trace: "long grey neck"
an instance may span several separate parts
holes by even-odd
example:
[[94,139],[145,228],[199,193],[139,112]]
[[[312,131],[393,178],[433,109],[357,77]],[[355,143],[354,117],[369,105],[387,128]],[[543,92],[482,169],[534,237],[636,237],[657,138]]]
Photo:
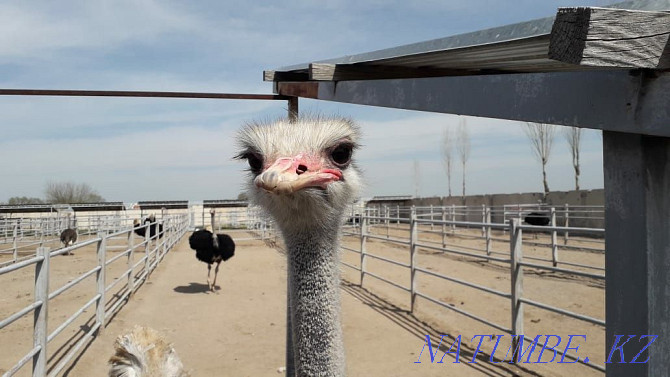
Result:
[[293,355],[293,365],[287,361],[287,376],[317,376],[340,377],[345,376],[345,363],[340,314],[339,271],[339,228],[335,223],[332,229],[283,231],[288,253],[288,331],[292,332],[287,341],[288,355]]

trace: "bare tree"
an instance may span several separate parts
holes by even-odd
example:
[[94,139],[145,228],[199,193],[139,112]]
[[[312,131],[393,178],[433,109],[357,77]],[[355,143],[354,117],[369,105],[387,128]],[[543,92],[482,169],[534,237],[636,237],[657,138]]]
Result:
[[105,200],[92,187],[85,183],[76,184],[72,182],[48,182],[46,186],[45,193],[46,202],[50,203],[59,204],[84,203],[89,203],[102,202]]
[[466,165],[470,155],[470,151],[471,145],[470,140],[469,133],[467,129],[466,122],[465,118],[461,118],[459,122],[459,126],[457,136],[457,150],[462,166],[462,197],[465,198],[466,190]]
[[575,190],[579,190],[580,162],[579,164],[580,156],[580,146],[582,129],[577,127],[569,127],[564,129],[564,136],[568,143],[570,150],[572,158],[572,162],[575,173]]
[[545,200],[549,193],[549,189],[546,172],[546,167],[553,143],[555,132],[555,126],[548,124],[541,123],[527,122],[524,129],[525,132],[531,142],[531,146],[534,153],[541,163],[542,169],[544,192],[544,196]]
[[418,160],[414,160],[413,168],[414,182],[415,193],[415,197],[419,197],[420,185],[420,164]]
[[453,156],[453,149],[454,143],[452,130],[450,128],[446,128],[444,131],[441,145],[442,149],[442,154],[446,172],[448,183],[448,196],[451,197],[452,196],[451,183],[451,176]]

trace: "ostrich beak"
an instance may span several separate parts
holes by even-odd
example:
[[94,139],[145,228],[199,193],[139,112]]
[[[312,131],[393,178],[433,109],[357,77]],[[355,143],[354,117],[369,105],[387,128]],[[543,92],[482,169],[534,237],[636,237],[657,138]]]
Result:
[[290,194],[301,190],[310,187],[325,189],[332,182],[342,180],[342,171],[335,169],[321,168],[321,163],[315,158],[306,158],[300,155],[294,157],[278,158],[274,163],[255,178],[254,182],[256,186],[270,192],[281,195]]

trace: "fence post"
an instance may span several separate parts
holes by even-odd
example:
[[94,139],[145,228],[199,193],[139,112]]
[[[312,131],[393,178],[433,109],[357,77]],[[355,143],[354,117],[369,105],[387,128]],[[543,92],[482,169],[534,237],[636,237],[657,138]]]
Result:
[[134,277],[133,273],[134,257],[134,233],[131,229],[128,234],[128,246],[129,252],[127,260],[127,266],[129,271],[128,274],[128,281],[127,286],[129,293],[129,298],[133,294],[134,288]]
[[13,258],[14,262],[16,262],[18,258],[18,223],[14,223],[13,234]]
[[456,205],[452,204],[451,209],[451,219],[452,223],[451,225],[452,235],[455,234],[455,225],[456,217],[455,206]]
[[[486,216],[487,208],[485,204],[482,204],[482,223],[486,223]],[[485,237],[486,235],[486,226],[484,226],[481,228],[482,232],[482,237]]]
[[97,287],[97,293],[99,297],[96,303],[96,322],[99,326],[97,333],[102,334],[105,322],[105,307],[106,269],[105,263],[106,263],[106,241],[107,234],[104,232],[98,232],[97,235],[101,238],[98,244],[97,257],[98,261],[98,265],[100,268],[96,275]]
[[[42,218],[40,218],[40,242],[39,246],[42,247],[44,242],[44,235],[45,231],[44,226],[44,222]],[[47,229],[48,227],[48,221],[47,223]]]
[[[552,263],[554,267],[556,267],[558,263],[558,254],[557,235],[557,231],[554,229],[551,234],[552,254]],[[552,227],[556,227],[556,212],[554,207],[551,207],[550,211],[551,219],[551,225]]]
[[[169,222],[164,219],[161,219],[163,227],[162,228],[162,246],[163,252],[162,250],[161,260],[164,258],[168,251],[168,245],[167,240],[168,242],[167,232],[168,226],[167,226]],[[157,231],[157,235],[159,234],[158,232],[160,228],[159,229],[158,222],[156,226]]]
[[485,211],[485,216],[484,221],[487,225],[485,226],[486,248],[486,252],[487,256],[491,256],[491,208],[487,207]]
[[365,272],[366,257],[365,259],[366,249],[366,243],[368,231],[368,219],[366,211],[361,214],[360,221],[360,252],[361,256],[360,263],[360,286],[363,287],[363,284]]
[[510,227],[510,245],[511,275],[511,328],[513,339],[513,349],[517,347],[518,343],[518,338],[514,337],[524,333],[523,303],[519,301],[523,294],[523,267],[519,264],[522,260],[522,230],[520,227],[521,222],[518,218],[514,218],[509,221]]
[[446,207],[444,206],[442,206],[441,220],[443,221],[442,226],[441,234],[442,238],[442,248],[446,248],[446,224],[444,223],[446,220]]
[[415,263],[416,251],[417,247],[416,245],[418,237],[418,227],[417,220],[416,209],[413,205],[411,209],[410,220],[410,265],[411,279],[410,283],[411,305],[411,312],[414,313],[416,294],[416,276]]
[[389,231],[390,219],[389,221],[390,215],[390,210],[388,206],[385,206],[385,213],[386,221],[385,219],[386,231],[386,237],[388,240],[389,236]]
[[36,255],[44,258],[36,263],[35,278],[35,302],[41,302],[41,305],[35,308],[34,313],[34,347],[40,347],[40,350],[33,357],[33,364],[32,377],[41,377],[46,376],[48,356],[47,351],[47,347],[48,329],[47,325],[48,321],[48,304],[49,282],[50,248],[46,247],[39,247]]
[[146,274],[145,276],[145,280],[148,280],[151,269],[150,256],[151,255],[150,250],[150,228],[149,226],[145,226],[145,270]]
[[400,206],[398,205],[396,205],[396,219],[397,217],[396,223],[396,227],[399,227],[400,219]]
[[432,203],[430,206],[430,213],[431,227],[431,231],[434,230],[434,226],[433,222],[434,218],[434,209]]
[[[565,227],[569,227],[569,204],[566,203],[565,206],[565,217],[564,225]],[[569,232],[565,230],[564,235],[564,244],[567,245],[568,243],[569,236]]]

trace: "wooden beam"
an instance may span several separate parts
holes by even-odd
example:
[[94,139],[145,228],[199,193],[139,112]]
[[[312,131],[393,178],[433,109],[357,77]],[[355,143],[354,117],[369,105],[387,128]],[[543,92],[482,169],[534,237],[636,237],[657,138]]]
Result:
[[295,97],[299,97],[317,99],[318,95],[319,84],[312,82],[278,82],[276,85],[276,92],[282,96]]
[[549,48],[549,58],[576,65],[616,68],[640,68],[663,69],[670,68],[670,47],[668,43],[670,35],[670,12],[653,12],[606,8],[561,8],[558,12],[551,32]]
[[360,64],[339,64],[311,63],[309,66],[309,79],[316,81],[339,81],[362,80],[371,80],[405,78],[419,78],[449,76],[456,76],[478,74],[483,74],[482,70],[458,69],[448,69],[425,67],[418,68],[388,65]]
[[290,71],[284,71],[266,70],[264,72],[263,81],[305,81],[309,80],[309,76],[306,70]]
[[276,83],[276,92],[283,95],[303,97],[329,101],[413,110],[555,124],[562,125],[670,137],[670,72],[614,70],[589,70],[590,71],[465,76],[416,79],[358,81]]

